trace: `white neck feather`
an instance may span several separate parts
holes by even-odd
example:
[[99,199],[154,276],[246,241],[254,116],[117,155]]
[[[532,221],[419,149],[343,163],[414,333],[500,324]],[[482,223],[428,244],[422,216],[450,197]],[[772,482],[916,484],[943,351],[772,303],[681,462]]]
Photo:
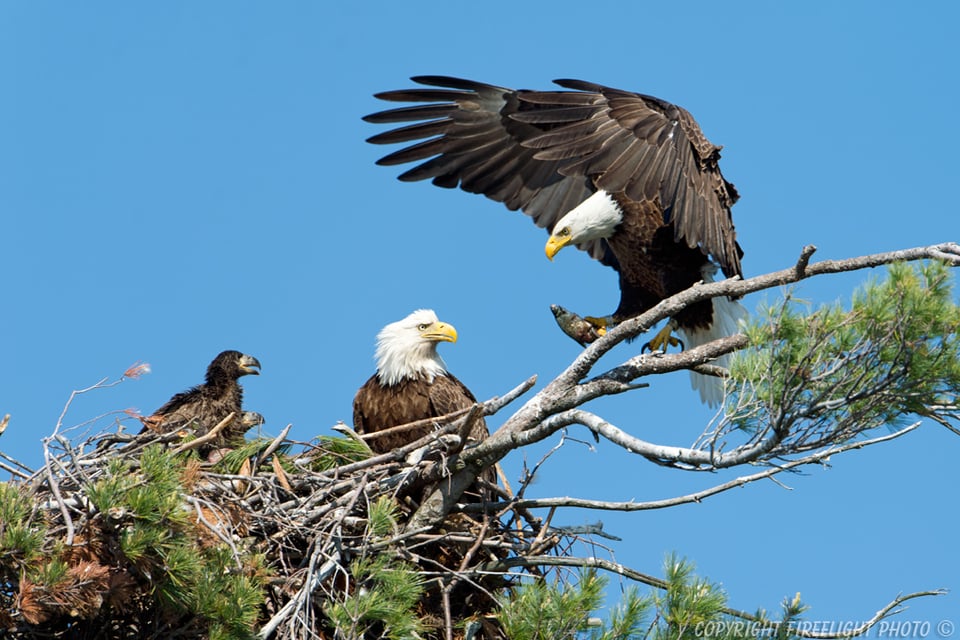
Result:
[[401,323],[394,323],[385,327],[378,335],[376,355],[378,378],[383,385],[392,386],[406,379],[422,379],[432,383],[434,378],[447,373],[445,365],[437,350],[437,342],[421,340],[419,334],[399,325]]
[[619,206],[610,194],[603,190],[599,190],[570,211],[559,220],[554,227],[554,234],[565,227],[570,228],[572,242],[577,243],[611,237],[623,220],[623,216]]

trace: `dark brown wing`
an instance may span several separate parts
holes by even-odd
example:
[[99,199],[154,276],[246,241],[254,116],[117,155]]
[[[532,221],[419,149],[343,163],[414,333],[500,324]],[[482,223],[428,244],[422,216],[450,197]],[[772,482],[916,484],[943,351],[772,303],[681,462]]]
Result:
[[[435,416],[445,415],[459,410],[471,408],[477,401],[474,396],[465,385],[452,375],[448,373],[444,376],[438,376],[430,387],[429,395],[431,405]],[[476,423],[469,437],[472,441],[477,442],[481,441],[489,435],[485,421],[481,416]]]
[[203,386],[199,385],[181,393],[176,394],[150,416],[143,420],[144,425],[160,433],[167,433],[185,426],[191,422],[199,419],[202,412],[203,398]]
[[[549,161],[537,158],[538,150],[525,146],[524,142],[543,133],[549,125],[535,125],[513,118],[521,111],[541,109],[538,104],[523,99],[531,93],[445,76],[419,76],[411,79],[420,84],[442,89],[412,89],[378,93],[375,97],[392,102],[428,103],[379,112],[363,117],[366,122],[389,124],[411,122],[412,124],[373,136],[367,140],[377,145],[421,141],[379,159],[379,165],[394,165],[412,162],[421,162],[398,177],[404,181],[431,179],[435,185],[447,188],[459,187],[468,192],[483,194],[513,210],[520,209],[530,216],[538,226],[550,230],[561,216],[591,195],[596,190],[587,177],[566,175],[559,170],[567,161]],[[579,247],[612,267],[616,262],[604,241],[595,241]]]
[[[471,407],[477,402],[475,397],[465,385],[449,372],[444,376],[438,376],[430,387],[430,401],[436,415],[443,415]],[[474,444],[482,441],[490,435],[484,417],[479,417],[474,424],[468,438],[470,443]],[[480,477],[488,483],[496,484],[496,472],[492,466],[483,470]],[[490,498],[488,492],[470,489],[467,493],[473,493]]]
[[[425,76],[412,78],[421,84],[446,88],[385,92],[376,96],[389,101],[431,103],[372,114],[364,119],[376,123],[413,122],[417,123],[369,138],[374,144],[423,141],[380,159],[379,164],[390,165],[425,160],[399,177],[403,180],[433,179],[434,184],[482,194],[531,215],[537,225],[551,230],[557,219],[598,189],[624,193],[634,200],[657,201],[663,209],[665,222],[673,222],[675,239],[713,256],[728,276],[740,274],[740,250],[736,241],[729,207],[738,199],[735,188],[722,177],[717,164],[720,148],[710,144],[688,111],[656,98],[575,80],[557,80],[557,84],[573,91],[518,91],[449,77]],[[616,261],[604,240],[579,246],[605,264],[617,267]]]
[[143,421],[145,426],[160,433],[168,433],[178,429],[191,428],[196,436],[204,435],[233,413],[234,421],[222,430],[215,444],[233,446],[242,443],[244,434],[248,428],[243,425],[242,398],[242,390],[235,380],[231,384],[218,388],[213,388],[208,385],[200,385],[189,390],[175,395],[159,409]]
[[723,178],[718,165],[720,147],[711,144],[688,111],[654,97],[615,89],[577,80],[556,80],[557,85],[576,91],[535,92],[524,96],[525,100],[535,102],[539,108],[518,113],[512,118],[539,127],[551,127],[540,135],[524,141],[525,146],[541,150],[533,158],[549,162],[562,163],[558,171],[567,176],[592,176],[597,187],[612,193],[622,192],[632,200],[659,203],[663,210],[664,222],[673,223],[674,239],[714,257],[727,276],[741,275],[740,258],[742,253],[737,244],[730,208],[738,198],[735,188]]

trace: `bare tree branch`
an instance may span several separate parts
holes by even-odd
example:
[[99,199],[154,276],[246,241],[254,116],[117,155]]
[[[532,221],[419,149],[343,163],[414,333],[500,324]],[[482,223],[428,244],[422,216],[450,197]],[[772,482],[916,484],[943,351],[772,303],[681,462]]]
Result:
[[[568,507],[618,511],[641,511],[667,508],[683,504],[698,503],[717,494],[760,480],[771,478],[781,473],[803,466],[823,463],[832,456],[848,451],[862,448],[896,439],[918,428],[921,423],[917,422],[891,433],[867,440],[852,442],[825,450],[794,460],[787,461],[756,473],[738,477],[731,480],[697,492],[671,498],[643,502],[629,501],[606,501],[567,497],[553,498],[520,498],[510,502],[487,505],[488,509],[501,509],[507,507],[523,508],[527,509]],[[482,510],[482,505],[466,505],[463,510],[470,512]],[[583,417],[587,412],[576,410],[576,417]],[[576,420],[577,424],[587,424],[583,421]],[[642,454],[639,450],[633,453]],[[602,422],[601,418],[593,417]]]
[[174,453],[180,453],[189,450],[196,449],[204,445],[217,439],[222,431],[229,425],[230,425],[235,417],[235,413],[231,412],[207,433],[183,444],[174,449]]
[[[490,438],[460,455],[465,467],[439,486],[423,502],[407,525],[417,529],[438,524],[455,502],[458,495],[473,482],[478,470],[492,465],[516,447],[551,436],[557,430],[542,426],[547,419],[598,397],[630,390],[628,386],[642,374],[705,365],[718,356],[746,346],[745,336],[733,336],[710,343],[684,353],[661,356],[637,356],[592,380],[584,381],[600,358],[621,342],[636,337],[663,319],[673,315],[693,303],[722,295],[735,297],[819,275],[859,270],[897,262],[930,259],[942,260],[953,266],[960,266],[960,244],[944,243],[938,245],[888,252],[841,260],[828,260],[807,264],[815,249],[811,246],[805,247],[796,265],[790,268],[744,280],[730,279],[719,282],[696,285],[663,301],[650,310],[617,326],[587,347],[565,370],[522,406]],[[730,466],[747,462],[774,451],[784,436],[784,429],[775,428],[772,435],[726,454],[707,452],[692,457],[702,461],[694,463],[715,466]]]
[[880,621],[903,612],[906,608],[898,608],[903,603],[916,598],[945,595],[948,591],[944,589],[930,590],[910,593],[905,595],[900,594],[889,603],[883,607],[869,620],[854,629],[837,634],[808,631],[798,624],[788,630],[801,637],[822,640],[832,640],[838,638],[850,638],[863,636]]

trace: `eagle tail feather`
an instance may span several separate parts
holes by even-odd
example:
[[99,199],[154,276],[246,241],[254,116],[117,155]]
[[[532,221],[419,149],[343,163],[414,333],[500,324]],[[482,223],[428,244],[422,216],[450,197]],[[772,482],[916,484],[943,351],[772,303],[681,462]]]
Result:
[[[709,328],[703,329],[678,328],[687,349],[738,333],[738,324],[747,318],[747,311],[740,303],[725,296],[712,298],[713,308],[713,320]],[[691,385],[699,394],[702,401],[710,407],[718,407],[724,399],[724,378],[691,372]],[[713,364],[727,368],[729,362],[729,354],[716,359]]]

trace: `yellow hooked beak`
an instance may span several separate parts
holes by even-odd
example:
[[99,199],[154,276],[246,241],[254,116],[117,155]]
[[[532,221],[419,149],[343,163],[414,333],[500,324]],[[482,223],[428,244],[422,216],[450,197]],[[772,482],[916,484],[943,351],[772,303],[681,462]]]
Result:
[[457,332],[453,325],[439,321],[428,325],[420,331],[422,338],[433,341],[456,342],[458,337]]
[[548,259],[552,261],[555,255],[564,247],[569,244],[571,240],[570,232],[564,233],[562,231],[558,234],[551,235],[548,240],[545,247],[545,252]]

